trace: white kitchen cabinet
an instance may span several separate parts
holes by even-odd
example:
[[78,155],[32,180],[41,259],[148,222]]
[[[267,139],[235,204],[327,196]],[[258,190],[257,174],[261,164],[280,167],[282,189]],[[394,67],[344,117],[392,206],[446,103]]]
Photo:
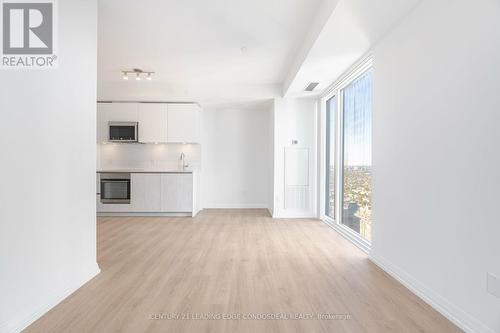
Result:
[[168,142],[173,143],[200,143],[200,109],[198,105],[194,104],[168,104],[167,133]]
[[131,192],[130,204],[104,204],[100,202],[100,193],[97,194],[97,212],[101,214],[105,214],[109,213],[113,214],[118,213],[125,214],[130,213],[131,215],[144,213],[149,214],[153,213],[162,214],[179,214],[183,216],[187,214],[196,214],[197,210],[195,206],[195,195],[196,191],[194,182],[195,180],[193,173],[172,173],[131,173]]
[[139,142],[146,143],[162,143],[167,142],[167,104],[149,103],[140,103],[138,109],[138,132]]
[[127,213],[132,212],[132,208],[131,204],[103,204],[100,200],[100,194],[96,195],[97,200],[96,204],[98,213]]
[[97,116],[96,114],[97,121],[97,125],[96,129],[97,133],[97,143],[101,143],[109,140],[109,129],[108,125],[110,114],[111,116],[112,104],[110,103],[97,103]]
[[111,103],[98,103],[97,108],[97,142],[101,143],[109,140],[109,121],[138,122],[138,136],[139,142],[146,143],[200,143],[201,110],[197,104],[159,103],[128,103],[115,102]]
[[132,212],[160,212],[162,209],[161,189],[162,175],[160,174],[134,173],[131,176],[131,187],[130,200],[131,204],[130,207]]
[[187,173],[170,173],[170,174],[161,174],[161,209],[163,212],[184,213],[193,212],[193,174]]
[[109,121],[138,122],[138,109],[139,103],[126,103],[115,102],[111,103],[110,102],[111,108],[110,118]]
[[97,103],[97,115],[96,117],[97,121],[97,125],[96,129],[97,133],[97,143],[101,143],[109,140],[109,122],[112,121],[138,122],[138,103]]

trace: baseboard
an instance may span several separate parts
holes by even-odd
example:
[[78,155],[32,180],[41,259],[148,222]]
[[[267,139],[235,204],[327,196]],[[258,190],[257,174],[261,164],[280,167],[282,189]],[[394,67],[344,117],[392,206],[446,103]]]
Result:
[[208,204],[203,206],[204,209],[265,209],[269,208],[267,204]]
[[196,209],[194,212],[193,210],[192,217],[196,217],[198,214],[198,213],[202,211],[202,209]]
[[62,291],[51,293],[54,295],[59,295],[50,300],[46,304],[39,306],[39,308],[33,312],[18,319],[13,321],[1,323],[0,326],[0,333],[16,333],[20,332],[26,328],[38,319],[73,293],[82,286],[93,278],[101,272],[96,262],[94,266],[90,271],[89,274],[82,279],[74,285],[67,288]]
[[354,245],[367,254],[369,254],[371,249],[371,244],[368,242],[364,240],[359,236],[353,235],[353,232],[351,232],[345,227],[339,225],[334,222],[325,218],[321,220],[327,225],[333,229],[342,236]]
[[274,212],[272,216],[273,218],[280,219],[317,219],[317,217],[314,213],[310,212]]
[[268,207],[267,210],[271,217],[273,216],[273,209]]
[[470,315],[427,287],[423,285],[407,273],[391,264],[387,261],[381,258],[370,255],[369,258],[372,262],[390,275],[441,314],[464,331],[468,333],[496,333],[492,329],[486,326]]

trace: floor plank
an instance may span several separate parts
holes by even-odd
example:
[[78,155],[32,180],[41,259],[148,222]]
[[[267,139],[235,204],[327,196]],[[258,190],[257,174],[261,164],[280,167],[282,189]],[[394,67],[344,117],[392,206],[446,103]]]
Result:
[[[364,254],[320,221],[304,219],[271,219],[265,210],[205,210],[195,218],[157,217],[132,218],[128,217],[99,218],[97,252],[101,273],[25,330],[26,332],[295,332],[461,332],[458,328],[369,261]],[[293,320],[265,320],[271,313],[282,318],[301,316]],[[317,314],[348,315],[329,319],[317,319]],[[240,320],[220,320],[221,316],[231,314]],[[248,318],[253,315],[265,319],[254,320]]]

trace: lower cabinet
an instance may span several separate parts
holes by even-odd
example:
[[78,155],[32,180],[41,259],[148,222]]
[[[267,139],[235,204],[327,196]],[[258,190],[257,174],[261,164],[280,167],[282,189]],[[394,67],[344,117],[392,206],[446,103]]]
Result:
[[131,173],[130,204],[104,204],[100,202],[100,195],[97,196],[97,209],[98,213],[194,213],[194,182],[192,173]]
[[193,212],[193,174],[161,174],[161,210],[164,212],[169,212],[182,213]]
[[131,191],[130,195],[131,199],[130,210],[133,212],[161,212],[162,205],[161,190],[161,182],[162,174],[157,174],[135,173],[131,175]]
[[97,213],[127,213],[132,212],[130,204],[103,204],[100,200],[100,194],[96,195],[97,200],[96,204],[97,208]]

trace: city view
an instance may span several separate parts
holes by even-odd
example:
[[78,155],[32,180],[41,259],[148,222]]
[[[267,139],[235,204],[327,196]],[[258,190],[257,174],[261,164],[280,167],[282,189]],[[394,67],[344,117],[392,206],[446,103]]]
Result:
[[372,181],[371,166],[365,166],[355,167],[353,166],[345,166],[344,171],[343,219],[342,220],[343,224],[357,232],[366,239],[370,241],[371,239],[371,199]]
[[[344,169],[344,185],[343,206],[342,223],[356,232],[369,241],[371,240],[371,214],[372,204],[371,200],[372,182],[371,166],[346,166]],[[330,167],[329,198],[328,200],[329,204],[327,211],[328,216],[334,217],[335,202],[334,173],[334,168]]]

